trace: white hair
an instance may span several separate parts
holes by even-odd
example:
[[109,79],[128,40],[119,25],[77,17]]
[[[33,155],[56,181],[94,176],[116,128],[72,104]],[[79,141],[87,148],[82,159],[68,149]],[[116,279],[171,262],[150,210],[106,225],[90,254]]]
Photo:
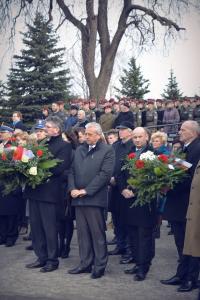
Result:
[[87,128],[91,127],[95,129],[96,133],[100,135],[101,137],[103,134],[103,132],[101,127],[99,123],[93,122],[89,122],[91,123],[86,124],[85,128],[87,129]]
[[200,126],[197,121],[192,120],[188,120],[182,123],[185,124],[189,125],[192,131],[194,131],[197,136],[200,136]]

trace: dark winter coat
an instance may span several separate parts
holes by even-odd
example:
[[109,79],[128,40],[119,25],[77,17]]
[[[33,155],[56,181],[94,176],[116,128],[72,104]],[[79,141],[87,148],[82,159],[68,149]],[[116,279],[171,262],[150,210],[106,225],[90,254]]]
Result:
[[114,151],[112,147],[108,145],[101,141],[98,141],[96,145],[93,149],[88,152],[88,145],[85,143],[77,148],[75,152],[74,157],[73,164],[70,171],[68,181],[69,185],[68,186],[69,191],[76,189],[85,189],[87,193],[85,196],[73,199],[71,204],[74,206],[88,206],[107,207],[108,187],[113,171],[115,158]]
[[26,198],[33,200],[44,202],[57,203],[61,200],[63,196],[62,192],[63,192],[62,186],[65,179],[67,184],[66,175],[66,171],[70,168],[72,160],[72,149],[71,144],[66,142],[62,139],[61,135],[55,137],[51,137],[48,143],[48,147],[49,151],[53,154],[54,158],[60,159],[62,161],[55,166],[55,167],[51,169],[52,176],[48,180],[47,182],[38,186],[34,189],[27,187],[25,193]]
[[0,216],[16,215],[20,213],[21,213],[24,202],[22,195],[21,189],[17,189],[16,191],[9,194],[10,195],[3,196],[2,192],[3,188],[1,186],[0,191]]
[[17,129],[19,129],[23,131],[27,131],[27,128],[22,121],[18,121],[17,123],[12,126],[14,130]]
[[186,214],[188,206],[189,201],[190,189],[193,176],[195,169],[200,158],[200,139],[197,138],[189,144],[186,150],[186,156],[185,160],[191,163],[192,167],[188,170],[188,177],[182,182],[176,185],[175,188],[167,193],[167,199],[164,210],[164,218],[165,218],[170,221],[177,221],[184,222],[186,219]]
[[[130,140],[125,143],[124,143],[120,140],[113,144],[113,147],[115,151],[115,164],[113,173],[113,177],[116,179],[119,175],[121,173],[121,169],[123,165],[125,157],[129,154],[133,146],[133,142],[131,138]],[[116,186],[111,186],[110,196],[109,207],[109,211],[117,213],[120,216],[123,211],[124,201],[123,201],[118,185],[114,185]]]
[[[156,225],[157,221],[157,216],[156,200],[151,202],[153,203],[151,205],[147,205],[147,204],[141,207],[142,206],[131,207],[134,202],[136,199],[135,197],[128,199],[127,199],[122,196],[125,204],[124,207],[124,220],[125,224],[132,226],[145,227],[153,227]],[[128,177],[129,179],[129,174],[127,170],[123,170],[120,174],[117,179],[120,192],[127,188],[128,184],[127,183]],[[148,145],[142,149],[141,154],[146,152],[148,151],[152,151],[152,148]],[[135,146],[133,146],[129,153],[133,152],[137,152]]]
[[114,121],[113,126],[113,128],[115,128],[120,125],[125,121],[127,121],[131,123],[132,124],[134,124],[134,117],[132,111],[127,111],[129,112],[120,112]]

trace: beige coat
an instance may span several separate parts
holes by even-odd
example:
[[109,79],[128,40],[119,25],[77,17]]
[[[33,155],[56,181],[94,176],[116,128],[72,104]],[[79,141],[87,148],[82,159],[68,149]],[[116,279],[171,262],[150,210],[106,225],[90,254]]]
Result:
[[200,257],[200,161],[199,161],[197,166],[195,172],[191,186],[190,197],[190,199],[186,217],[187,219],[186,230],[184,246],[184,250],[183,253],[189,255],[196,257]]

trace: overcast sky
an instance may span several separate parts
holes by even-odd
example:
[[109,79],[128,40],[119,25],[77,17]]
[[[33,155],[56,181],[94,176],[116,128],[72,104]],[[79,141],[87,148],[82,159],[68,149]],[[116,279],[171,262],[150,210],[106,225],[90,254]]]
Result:
[[[110,88],[107,95],[108,98],[115,95],[112,86],[117,86],[119,77],[121,73],[118,71],[127,67],[129,59],[133,56],[136,56],[136,61],[140,66],[145,79],[149,79],[151,84],[150,87],[150,93],[146,95],[146,98],[160,98],[160,96],[167,83],[171,68],[173,69],[180,89],[184,95],[193,96],[196,94],[200,95],[200,19],[200,15],[193,11],[185,16],[181,22],[184,27],[186,27],[186,31],[175,41],[171,41],[164,50],[162,42],[158,43],[157,47],[147,52],[140,53],[140,55],[134,51],[130,45],[126,44],[126,47],[121,45],[115,68],[112,79]],[[15,48],[11,50],[8,50],[8,43],[6,37],[1,35],[0,38],[0,55],[1,59],[0,68],[0,80],[5,81],[11,63],[11,59],[13,54],[19,53],[20,49],[22,46],[20,35],[16,35]],[[62,44],[66,47],[69,45],[69,37],[66,36],[66,32],[64,29],[60,31]],[[76,92],[81,93],[78,87],[75,87]],[[19,25],[17,30],[22,30],[22,25]],[[76,74],[75,70],[71,71]]]

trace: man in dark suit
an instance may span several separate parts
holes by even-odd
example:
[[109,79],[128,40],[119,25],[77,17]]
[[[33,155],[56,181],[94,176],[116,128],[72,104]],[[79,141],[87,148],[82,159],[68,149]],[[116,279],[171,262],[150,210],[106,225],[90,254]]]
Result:
[[113,148],[102,140],[102,135],[103,135],[101,127],[98,123],[92,122],[87,124],[85,133],[86,137],[86,143],[78,147],[75,152],[73,164],[69,174],[69,190],[73,199],[72,204],[75,208],[77,229],[79,249],[80,261],[79,266],[74,269],[68,271],[69,274],[73,274],[88,273],[92,272],[91,277],[93,279],[99,278],[104,275],[108,257],[107,252],[106,235],[105,233],[106,227],[104,215],[104,210],[107,206],[108,186],[113,170],[115,157]]
[[[155,240],[153,234],[154,229],[157,221],[156,206],[156,200],[150,205],[147,204],[141,207],[141,206],[132,207],[132,205],[136,199],[132,190],[128,187],[127,180],[129,178],[129,174],[126,170],[122,170],[117,179],[117,182],[123,198],[126,208],[124,216],[124,219],[127,227],[129,240],[131,245],[134,259],[136,264],[133,268],[125,270],[125,274],[135,274],[134,281],[141,281],[145,279],[146,275],[149,270],[151,263],[152,259],[155,254]],[[129,153],[134,152],[139,159],[141,154],[146,152],[152,150],[148,143],[149,137],[148,133],[143,127],[138,127],[133,130],[133,141],[134,145]]]
[[56,270],[59,264],[58,257],[58,238],[56,214],[59,203],[60,197],[62,197],[62,189],[64,172],[71,166],[72,152],[71,144],[64,142],[61,135],[63,123],[61,119],[56,116],[51,116],[46,119],[45,128],[48,138],[49,136],[48,147],[49,151],[53,154],[54,158],[60,159],[61,161],[58,165],[51,169],[52,176],[48,180],[47,182],[36,187],[35,189],[27,188],[25,194],[29,200],[30,220],[33,248],[35,253],[38,258],[35,262],[26,265],[27,268],[41,268],[40,272],[50,272]]
[[113,147],[115,151],[115,164],[113,174],[111,180],[111,196],[109,208],[112,213],[113,225],[114,223],[116,238],[116,246],[113,250],[109,251],[109,255],[123,255],[120,263],[124,264],[125,263],[129,263],[133,260],[132,255],[129,244],[127,240],[127,229],[124,220],[125,220],[124,211],[124,207],[125,203],[118,186],[117,179],[118,175],[121,173],[121,169],[125,158],[128,153],[129,153],[133,146],[132,135],[132,131],[134,127],[132,122],[127,121],[123,121],[117,128],[119,131],[119,141],[114,144]]
[[172,229],[174,233],[175,242],[177,249],[179,255],[180,261],[177,268],[176,275],[169,279],[165,280],[161,280],[161,284],[172,285],[180,285],[177,292],[187,292],[197,287],[197,283],[199,272],[199,264],[198,259],[187,255],[183,255],[183,250],[185,234],[186,224],[186,214],[189,202],[190,189],[193,176],[195,169],[200,158],[200,127],[196,121],[185,121],[182,125],[179,132],[180,136],[180,141],[184,142],[184,151],[186,154],[186,161],[192,164],[192,166],[188,171],[188,176],[185,181],[180,183],[175,186],[175,188],[167,193],[167,199],[164,211],[164,217],[171,223]]

